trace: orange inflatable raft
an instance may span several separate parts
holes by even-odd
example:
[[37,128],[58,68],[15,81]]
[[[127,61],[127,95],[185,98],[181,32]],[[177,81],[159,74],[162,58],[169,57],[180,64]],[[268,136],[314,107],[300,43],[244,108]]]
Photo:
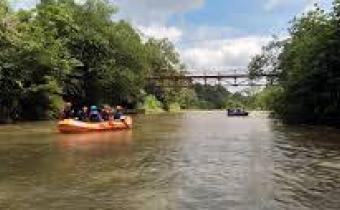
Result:
[[98,132],[108,131],[121,130],[128,129],[132,128],[132,119],[131,117],[127,117],[123,120],[117,121],[113,121],[94,123],[84,122],[71,119],[67,119],[63,120],[58,123],[58,128],[59,132],[64,133],[77,133]]

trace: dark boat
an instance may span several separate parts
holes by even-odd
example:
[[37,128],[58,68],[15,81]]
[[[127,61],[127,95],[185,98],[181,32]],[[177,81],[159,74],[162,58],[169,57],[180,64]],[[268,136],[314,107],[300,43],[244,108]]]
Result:
[[249,114],[248,112],[238,109],[227,109],[227,115],[232,117],[235,116],[248,116]]

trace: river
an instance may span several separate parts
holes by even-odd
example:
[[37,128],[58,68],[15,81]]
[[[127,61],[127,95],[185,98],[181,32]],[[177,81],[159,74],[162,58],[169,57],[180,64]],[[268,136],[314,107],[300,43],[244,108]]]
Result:
[[287,126],[276,120],[269,119],[263,116],[251,116],[247,118],[228,118],[224,112],[186,112],[188,113],[138,116],[134,118],[135,126],[133,130],[95,134],[67,135],[58,134],[55,129],[55,122],[32,123],[4,126],[0,127],[0,209],[7,209],[153,209],[211,209],[215,210],[224,209],[250,210],[263,209],[340,209],[340,131],[332,128],[307,126]]

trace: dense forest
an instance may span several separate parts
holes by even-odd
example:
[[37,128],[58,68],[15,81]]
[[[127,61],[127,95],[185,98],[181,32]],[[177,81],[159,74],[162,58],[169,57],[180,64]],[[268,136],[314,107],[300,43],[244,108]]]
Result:
[[114,21],[114,16],[118,9],[107,1],[103,0],[88,0],[81,3],[74,0],[42,0],[35,8],[16,11],[11,9],[9,2],[0,1],[0,122],[6,122],[14,120],[29,120],[52,119],[57,116],[65,101],[69,101],[76,107],[94,104],[121,104],[128,108],[161,109],[171,110],[195,108],[225,108],[227,98],[230,94],[225,88],[199,85],[191,88],[163,88],[147,80],[148,76],[178,74],[185,69],[173,44],[167,40],[147,39],[127,22],[123,21]]
[[276,85],[257,92],[231,93],[223,87],[197,84],[190,88],[163,88],[146,79],[150,76],[171,75],[181,74],[185,68],[174,46],[169,40],[146,38],[126,21],[115,21],[113,17],[119,9],[104,0],[87,0],[80,4],[73,0],[43,0],[33,9],[14,11],[7,1],[0,1],[0,122],[7,122],[13,120],[34,120],[55,118],[65,101],[70,101],[76,106],[96,104],[120,104],[130,108],[139,108],[159,110],[197,109],[218,109],[238,107],[266,110],[272,110],[280,117],[290,122],[336,123],[340,121],[340,0],[335,0],[331,11],[325,11],[317,7],[313,10],[292,20],[288,38],[284,39],[276,39],[263,48],[262,53],[254,57],[249,65],[249,72],[256,80],[256,75],[263,72],[277,74]]
[[[174,47],[168,40],[144,39],[139,32],[128,23],[123,21],[113,21],[117,8],[103,0],[88,0],[80,4],[73,0],[43,0],[35,8],[27,10],[13,11],[7,1],[0,1],[0,121],[6,121],[14,118],[30,120],[55,118],[64,101],[71,101],[76,107],[85,104],[122,104],[133,107],[143,102],[147,95],[156,93],[152,84],[147,84],[146,76],[156,74],[177,74],[184,68]],[[161,89],[156,97],[168,106],[181,100],[179,96],[188,94],[176,89]],[[181,102],[184,108],[185,102]]]
[[263,48],[262,54],[255,56],[252,60],[249,66],[250,73],[254,75],[262,72],[266,72],[278,74],[277,86],[265,89],[263,92],[258,94],[258,99],[260,100],[263,107],[272,109],[280,117],[289,122],[331,123],[340,123],[340,0],[333,1],[333,7],[330,11],[326,11],[315,5],[315,9],[293,20],[289,29],[289,38],[282,40],[275,40]]

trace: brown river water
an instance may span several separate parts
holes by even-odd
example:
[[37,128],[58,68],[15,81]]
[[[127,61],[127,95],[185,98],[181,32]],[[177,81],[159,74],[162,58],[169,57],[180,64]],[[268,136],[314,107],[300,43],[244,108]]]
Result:
[[224,112],[186,112],[188,113],[144,116],[136,116],[134,130],[93,134],[69,135],[59,134],[55,128],[55,122],[31,123],[0,127],[0,209],[140,209],[144,210],[183,209],[211,209],[215,210],[234,209],[239,210],[274,209],[340,209],[340,130],[324,127],[302,126],[286,126],[278,121],[259,115],[246,118],[228,118]]

